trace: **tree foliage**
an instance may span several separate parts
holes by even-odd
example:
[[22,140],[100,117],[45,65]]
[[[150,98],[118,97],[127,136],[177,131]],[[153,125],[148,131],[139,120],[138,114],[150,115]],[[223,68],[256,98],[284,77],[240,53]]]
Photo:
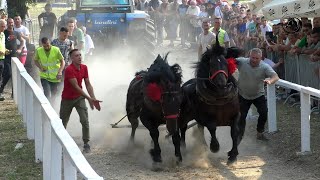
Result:
[[28,8],[27,4],[32,4],[36,2],[33,0],[7,0],[8,9],[8,13],[9,17],[14,17],[16,15],[20,15],[22,19],[25,19],[26,13],[27,15]]

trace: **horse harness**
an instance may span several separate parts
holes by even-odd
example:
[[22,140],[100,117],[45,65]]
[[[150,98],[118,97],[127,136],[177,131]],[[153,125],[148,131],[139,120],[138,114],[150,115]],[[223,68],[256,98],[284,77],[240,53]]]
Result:
[[[238,95],[238,88],[232,83],[228,83],[228,88],[230,89],[226,95],[224,96],[217,97],[211,94],[213,93],[208,89],[203,81],[203,83],[199,83],[197,80],[196,85],[196,93],[199,100],[209,105],[216,105],[221,106],[229,103],[233,101]],[[201,84],[203,85],[200,85]]]

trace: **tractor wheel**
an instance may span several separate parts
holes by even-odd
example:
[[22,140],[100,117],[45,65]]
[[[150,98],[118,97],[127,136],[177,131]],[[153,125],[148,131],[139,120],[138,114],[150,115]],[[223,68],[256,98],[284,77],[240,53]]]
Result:
[[155,47],[156,43],[155,30],[155,26],[153,20],[149,19],[148,18],[145,22],[145,27],[144,29],[140,29],[129,33],[129,37],[127,43],[135,52],[133,52],[137,58],[138,59],[142,58],[145,59],[154,59],[155,57]]

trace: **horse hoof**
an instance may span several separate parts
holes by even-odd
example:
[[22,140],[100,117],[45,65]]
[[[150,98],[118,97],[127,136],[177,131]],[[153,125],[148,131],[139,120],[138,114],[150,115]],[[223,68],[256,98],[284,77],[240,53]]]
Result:
[[182,156],[176,156],[176,161],[178,166],[182,161]]
[[150,170],[157,172],[164,170],[163,169],[162,164],[157,162],[154,162],[152,165],[152,169]]
[[233,164],[237,162],[237,158],[233,158],[229,157],[227,163],[228,167],[229,166],[235,165]]
[[220,147],[219,142],[216,140],[212,141],[211,140],[210,148],[211,152],[215,153],[219,151]]
[[152,157],[153,161],[157,163],[161,163],[162,161],[161,156],[157,153],[156,152],[154,149],[150,149],[150,151],[149,152]]
[[186,149],[186,143],[184,142],[180,142],[180,147]]

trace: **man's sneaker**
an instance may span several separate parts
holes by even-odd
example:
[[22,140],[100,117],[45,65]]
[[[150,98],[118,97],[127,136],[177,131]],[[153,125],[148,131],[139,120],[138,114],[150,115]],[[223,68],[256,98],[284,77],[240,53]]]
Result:
[[266,134],[257,132],[257,140],[265,141],[269,141],[269,139],[264,135]]
[[90,145],[88,144],[84,144],[84,145],[83,149],[84,147],[83,152],[86,153],[90,153],[91,152]]
[[1,93],[0,96],[0,101],[4,101],[5,99]]

